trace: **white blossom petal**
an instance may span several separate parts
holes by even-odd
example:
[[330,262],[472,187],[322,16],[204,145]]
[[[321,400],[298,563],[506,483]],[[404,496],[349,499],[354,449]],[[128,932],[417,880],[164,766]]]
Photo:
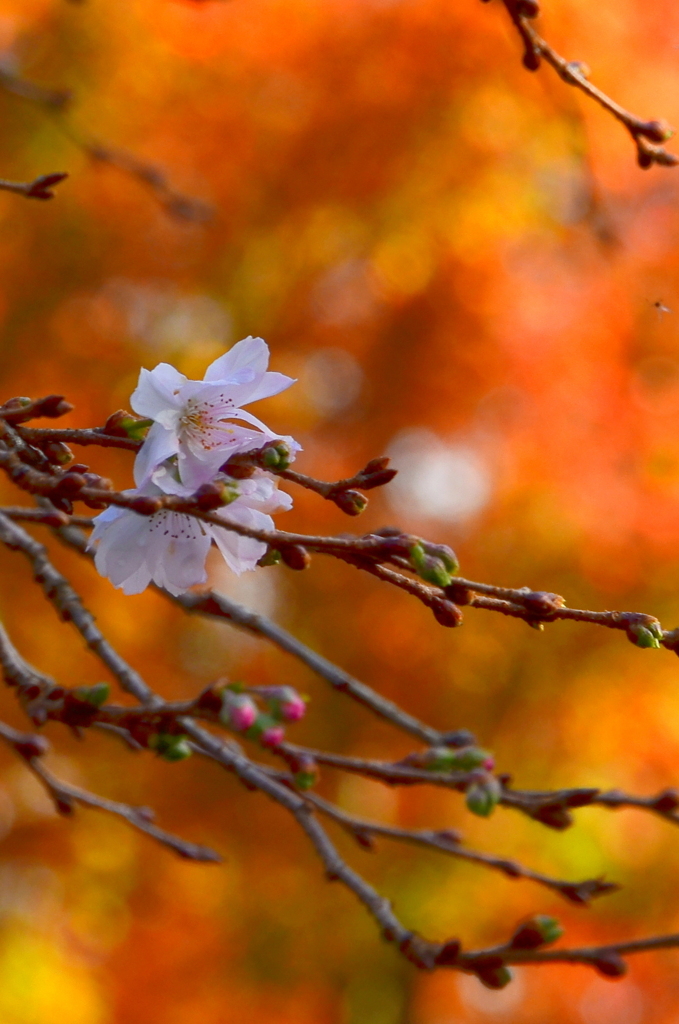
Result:
[[[186,515],[171,512],[166,514],[167,518],[161,544],[159,535],[153,550],[154,582],[176,596],[184,592],[192,586],[204,582],[207,578],[205,567],[206,558],[211,545],[211,539],[198,520]],[[146,564],[151,560],[150,552]]]
[[167,408],[180,408],[181,402],[178,396],[181,389],[187,382],[187,378],[168,363],[160,363],[151,371],[142,368],[137,387],[131,397],[131,407],[139,415],[154,419]]
[[278,480],[263,473],[239,482],[240,494],[239,502],[253,509],[269,514],[280,511],[288,511],[293,505],[292,497],[286,492],[278,489]]
[[[254,569],[258,560],[264,555],[267,549],[267,543],[243,536],[235,532],[215,526],[211,526],[212,537],[230,569],[238,575],[245,571]],[[245,526],[258,529],[269,530],[274,529],[274,523],[270,516],[241,504],[242,498],[217,512],[220,518]]]
[[137,487],[143,487],[154,471],[159,465],[179,451],[179,439],[176,433],[169,431],[159,423],[154,423],[150,428],[143,444],[135,458],[134,469],[134,479]]
[[278,394],[292,385],[297,380],[281,373],[272,371],[266,373],[249,383],[245,383],[240,387],[239,404],[243,405]]
[[244,368],[250,369],[257,375],[264,374],[267,369],[270,355],[268,346],[263,339],[250,336],[235,344],[231,349],[211,363],[204,376],[205,381],[231,380],[233,375]]

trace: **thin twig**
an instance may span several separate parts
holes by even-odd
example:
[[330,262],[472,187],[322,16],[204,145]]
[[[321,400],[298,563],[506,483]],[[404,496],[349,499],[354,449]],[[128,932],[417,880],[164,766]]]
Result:
[[352,816],[314,793],[309,792],[304,795],[319,811],[338,823],[364,848],[373,849],[371,838],[377,836],[431,849],[499,871],[507,877],[513,879],[528,879],[558,893],[571,902],[580,904],[587,903],[591,898],[616,890],[618,886],[595,879],[587,879],[580,882],[564,882],[528,868],[511,859],[503,858],[464,847],[458,833],[447,829],[429,829],[409,830],[381,824]]
[[[71,98],[70,91],[47,89],[27,80],[6,67],[0,70],[0,87],[33,103],[51,115],[53,122],[65,136],[94,162],[105,163],[122,171],[146,186],[165,210],[175,218],[195,223],[203,223],[213,218],[214,210],[207,202],[180,193],[172,186],[167,176],[161,169],[123,150],[102,144],[93,138],[77,131],[64,118],[64,111]],[[45,195],[36,198],[50,198]]]
[[376,714],[404,731],[430,745],[436,745],[444,742],[444,734],[420,721],[394,703],[308,647],[283,628],[264,616],[240,605],[221,594],[212,591],[205,593],[188,593],[175,597],[160,588],[156,588],[169,600],[190,612],[227,621],[271,642],[303,663],[328,682],[337,692],[344,693]]
[[72,623],[82,636],[88,646],[107,667],[118,681],[123,689],[134,696],[143,704],[153,704],[156,698],[141,676],[115,651],[96,625],[93,617],[83,604],[79,596],[66,579],[52,564],[48,557],[46,548],[10,519],[0,514],[0,539],[9,549],[20,551],[33,565],[36,582],[41,586],[46,596],[54,605],[61,618]]
[[31,182],[17,182],[0,178],[0,189],[22,195],[27,198],[42,200],[48,200],[54,197],[53,188],[68,177],[68,173],[52,173],[39,176]]
[[48,750],[48,743],[43,737],[20,732],[0,721],[0,738],[16,751],[27,766],[41,781],[54,801],[57,810],[63,814],[71,813],[75,803],[101,810],[124,819],[130,825],[187,859],[209,863],[219,863],[222,859],[219,854],[207,847],[188,842],[156,826],[153,822],[153,813],[149,808],[131,806],[96,795],[58,779],[44,765],[40,759]]
[[523,64],[530,71],[539,69],[541,56],[547,61],[565,83],[578,89],[605,109],[624,125],[636,144],[638,164],[643,168],[648,168],[654,163],[665,166],[675,166],[679,161],[678,157],[666,151],[662,145],[675,133],[665,122],[656,120],[646,121],[628,111],[588,81],[588,69],[578,61],[568,61],[560,55],[540,36],[531,23],[531,19],[539,13],[538,0],[501,0],[524,45]]

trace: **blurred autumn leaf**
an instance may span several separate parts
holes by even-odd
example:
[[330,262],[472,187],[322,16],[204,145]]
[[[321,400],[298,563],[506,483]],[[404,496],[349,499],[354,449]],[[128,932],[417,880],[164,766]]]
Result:
[[[0,88],[3,178],[24,182],[56,169],[69,173],[49,204],[0,193],[2,395],[64,393],[76,406],[70,424],[95,425],[127,402],[140,368],[165,359],[196,375],[232,342],[251,333],[268,339],[276,368],[300,379],[295,389],[267,402],[266,421],[303,441],[299,469],[334,480],[379,455],[391,454],[402,473],[364,515],[365,530],[391,521],[455,546],[467,577],[558,591],[579,607],[643,608],[670,627],[679,621],[679,342],[677,310],[677,177],[658,167],[642,173],[621,126],[545,70],[529,76],[520,65],[520,46],[500,6],[425,0],[252,0],[245,2],[2,0],[0,46],[5,73],[72,98],[56,107]],[[265,1020],[271,1024],[447,1024],[493,1020],[659,1024],[676,1018],[676,954],[636,958],[628,980],[616,986],[573,966],[526,971],[504,992],[485,991],[474,978],[417,973],[379,942],[373,924],[343,891],[324,882],[317,861],[282,813],[203,763],[170,765],[126,752],[104,735],[79,743],[52,724],[55,770],[114,799],[154,805],[162,825],[223,852],[224,867],[191,865],[90,811],[59,821],[36,783],[3,752],[0,797],[0,1019],[8,1024],[181,1024]],[[306,575],[272,567],[237,581],[214,566],[212,584],[275,619],[348,670],[440,728],[471,727],[520,786],[593,785],[651,792],[677,780],[679,701],[673,655],[633,649],[619,634],[561,622],[542,633],[470,612],[462,630],[443,631],[424,609],[346,567],[318,559]],[[568,834],[554,834],[515,816],[470,821],[456,795],[387,789],[358,778],[338,782],[329,772],[324,784],[349,810],[399,825],[461,827],[471,844],[568,877],[603,873],[625,886],[586,915],[538,889],[415,849],[346,852],[397,904],[407,924],[441,938],[458,933],[467,945],[497,941],[523,915],[558,913],[572,943],[679,930],[673,895],[679,860],[672,828],[631,811],[583,810]],[[188,697],[218,675],[300,687],[312,700],[298,735],[341,752],[396,758],[406,753],[402,740],[331,693],[284,655],[221,624],[183,617],[153,593],[127,599],[64,553],[55,553],[111,638],[167,698]],[[598,84],[632,111],[679,121],[679,10],[667,0],[620,5],[548,0],[543,30],[560,52],[589,63]],[[101,669],[38,596],[17,556],[3,551],[0,610],[24,656],[69,686],[99,681]],[[338,532],[346,523],[332,503],[301,493],[283,527]],[[131,478],[129,456],[105,451],[94,467],[127,487]],[[2,716],[23,727],[10,696],[4,694]]]

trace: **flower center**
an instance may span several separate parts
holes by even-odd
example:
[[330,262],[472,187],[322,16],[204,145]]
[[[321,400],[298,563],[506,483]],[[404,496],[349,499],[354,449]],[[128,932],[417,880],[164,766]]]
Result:
[[182,414],[179,419],[179,434],[187,440],[197,441],[201,447],[209,450],[223,446],[225,441],[224,434],[235,434],[234,428],[223,423],[222,418],[229,415],[229,408],[234,406],[233,400],[220,395],[220,399],[210,402],[191,399],[187,401]]

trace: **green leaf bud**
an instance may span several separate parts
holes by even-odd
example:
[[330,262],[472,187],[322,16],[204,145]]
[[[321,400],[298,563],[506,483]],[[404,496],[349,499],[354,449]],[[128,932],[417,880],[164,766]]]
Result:
[[505,965],[497,967],[480,968],[477,972],[477,976],[484,986],[493,989],[502,989],[511,982],[513,977],[509,969]]
[[90,704],[98,708],[102,706],[109,698],[110,690],[109,684],[102,682],[88,686],[84,686],[78,687],[73,690],[73,695],[79,700]]
[[417,575],[426,582],[444,588],[452,582],[450,574],[441,558],[427,554],[419,541],[410,548],[410,563]]
[[158,756],[169,762],[175,762],[183,760],[191,756],[192,752],[186,737],[187,736],[163,733],[159,733],[149,738],[149,747],[155,751]]
[[451,574],[455,574],[459,569],[459,562],[455,553],[448,545],[440,544],[434,544],[427,542],[422,542],[422,546],[426,554],[439,559],[443,562],[445,569]]
[[494,765],[493,755],[488,751],[478,747],[471,746],[456,750],[450,751],[453,755],[451,767],[453,770],[470,771],[482,767],[490,771]]
[[655,624],[651,624],[650,626],[633,623],[628,628],[627,633],[628,637],[632,643],[641,648],[659,649],[661,645],[657,630],[654,628]]
[[471,785],[466,793],[466,805],[471,812],[479,816],[486,817],[490,816],[498,802],[501,794],[501,788],[499,782],[490,775],[487,779]]
[[550,916],[538,914],[532,917],[519,926],[512,937],[510,944],[514,949],[534,949],[554,942],[563,935],[564,930],[558,920]]

